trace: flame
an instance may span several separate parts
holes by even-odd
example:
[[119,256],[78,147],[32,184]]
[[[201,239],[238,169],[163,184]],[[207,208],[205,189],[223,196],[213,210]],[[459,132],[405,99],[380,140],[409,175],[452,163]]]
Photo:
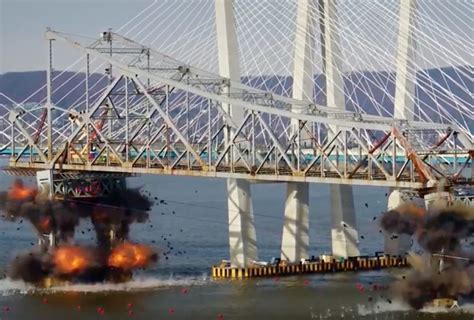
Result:
[[426,216],[426,210],[423,208],[412,203],[408,203],[399,207],[397,210],[400,214],[407,214],[415,216],[420,217],[420,218]]
[[44,217],[39,220],[37,224],[37,227],[40,232],[48,233],[51,229],[51,218],[49,217]]
[[134,244],[129,242],[125,242],[115,247],[113,250],[112,250],[108,259],[108,265],[112,267],[124,269],[128,270],[136,268],[141,268],[146,267],[152,262],[155,255],[152,249],[146,245]]
[[35,189],[24,186],[22,181],[20,180],[16,180],[18,181],[15,181],[11,188],[11,189],[8,193],[8,199],[17,201],[26,200],[30,198],[34,198],[35,197],[37,192]]
[[56,249],[53,254],[53,261],[55,265],[58,272],[62,274],[72,274],[79,273],[85,270],[91,263],[91,258],[89,253],[83,248],[75,246],[61,246]]
[[109,216],[107,212],[101,211],[95,211],[94,210],[93,215],[94,220],[102,222],[106,222],[109,218]]

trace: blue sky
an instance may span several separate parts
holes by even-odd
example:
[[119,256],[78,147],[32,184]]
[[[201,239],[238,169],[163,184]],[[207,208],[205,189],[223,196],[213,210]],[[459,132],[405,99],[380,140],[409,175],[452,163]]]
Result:
[[[0,0],[0,73],[5,73],[11,71],[44,70],[47,59],[47,49],[43,34],[46,27],[83,35],[95,36],[99,32],[110,27],[115,29],[119,27],[152,2],[152,0],[42,0]],[[57,55],[57,59],[61,59],[61,55]]]
[[[45,70],[47,58],[46,42],[43,38],[43,32],[47,26],[59,31],[95,37],[102,31],[110,27],[116,30],[125,23],[151,4],[154,0],[0,0],[0,74],[12,71]],[[145,43],[164,53],[197,66],[216,72],[216,54],[215,41],[213,19],[213,0],[159,0],[160,10],[153,14],[153,24],[146,27],[156,34],[158,40],[151,43]],[[445,33],[439,36],[431,21],[425,22],[422,32],[429,41],[417,46],[421,57],[426,57],[427,62],[420,64],[422,69],[434,66],[472,64],[472,43],[467,26],[472,26],[473,19],[473,0],[418,0],[424,15],[443,26]],[[271,61],[272,68],[280,73],[288,71],[292,58],[293,36],[287,31],[283,37],[279,32],[284,26],[291,25],[291,13],[283,12],[263,16],[253,8],[256,4],[293,2],[295,0],[238,0],[240,11],[236,14],[242,23],[239,44],[243,52],[253,52],[255,48],[259,48],[259,55],[254,54],[254,59],[246,59],[247,68],[243,71],[254,72],[258,68],[251,63],[258,64],[259,69],[266,70],[264,64],[266,60]],[[380,40],[381,34],[395,44],[397,21],[393,19],[379,21],[377,27],[386,29],[375,36],[371,24],[378,11],[356,10],[346,6],[343,19],[349,28],[345,34],[371,39],[368,47],[372,48],[373,54],[387,53],[389,58],[393,56],[393,52],[389,52],[385,42]],[[361,69],[374,65],[374,60],[360,47],[348,47],[345,62],[347,70],[360,65]],[[68,65],[78,57],[77,51],[63,46],[55,46],[55,68],[60,69]],[[344,6],[349,3],[357,8],[373,7],[374,3],[396,9],[392,4],[400,0],[339,0]],[[385,60],[380,60],[383,66],[374,68],[386,68]],[[431,56],[433,52],[439,53],[440,58]],[[277,35],[278,42],[272,42],[275,34]],[[446,43],[446,34],[450,37],[450,43]],[[454,56],[451,51],[444,55],[446,49],[454,51]],[[359,25],[360,20],[368,23]],[[275,15],[282,19],[276,21]],[[193,50],[193,54],[186,54]]]

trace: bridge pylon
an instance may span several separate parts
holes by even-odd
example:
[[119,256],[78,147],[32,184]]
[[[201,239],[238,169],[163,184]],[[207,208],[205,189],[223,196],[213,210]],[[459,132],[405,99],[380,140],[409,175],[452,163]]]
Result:
[[[413,62],[415,51],[414,32],[415,28],[416,0],[400,1],[397,45],[396,64],[396,77],[394,107],[394,118],[409,120],[414,120],[414,103],[413,96],[415,89],[415,84],[413,80]],[[405,254],[409,249],[411,245],[411,237],[403,234],[393,234],[385,233],[384,238],[384,252],[391,255],[396,255]],[[392,187],[388,200],[387,209],[391,210],[403,204],[407,200],[402,191]]]
[[[344,84],[342,74],[342,64],[337,15],[336,8],[336,1],[330,0],[320,0],[319,4],[320,12],[320,28],[322,36],[322,46],[323,68],[326,84],[326,94],[327,106],[331,108],[345,110]],[[332,252],[335,257],[347,258],[353,256],[359,256],[360,254],[358,247],[358,233],[356,223],[356,216],[354,206],[352,185],[343,185],[331,184],[330,189],[331,213],[331,222]],[[330,124],[327,136],[328,141],[334,138],[338,131],[338,127]],[[344,142],[337,141],[337,149]]]
[[[227,181],[229,232],[230,258],[232,266],[239,267],[247,267],[258,258],[256,239],[256,234],[253,211],[250,182],[244,179],[231,179],[230,177]],[[239,59],[238,45],[235,27],[235,22],[233,0],[215,0],[215,9],[219,70],[220,75],[228,78],[232,81],[240,82]],[[233,108],[231,104],[222,103],[222,107],[232,120],[240,123],[244,118],[245,114],[243,108]],[[231,137],[236,131],[228,126],[224,133],[226,144],[230,143]],[[228,87],[223,90],[230,94],[230,88]]]
[[[296,262],[309,257],[309,183],[305,182],[289,182],[287,185],[281,248],[281,259],[291,262]],[[314,52],[313,46],[314,34],[314,15],[311,10],[311,0],[300,0],[297,6],[297,27],[295,33],[295,48],[293,61],[293,76],[292,95],[295,99],[312,101],[314,88],[312,64]],[[301,129],[302,123],[296,119],[292,119],[290,136],[295,136],[296,148],[292,148],[293,158],[297,158],[302,148],[307,148],[312,144],[311,135],[306,133],[306,131]],[[292,111],[296,113],[301,113],[301,108],[296,105],[292,105]]]

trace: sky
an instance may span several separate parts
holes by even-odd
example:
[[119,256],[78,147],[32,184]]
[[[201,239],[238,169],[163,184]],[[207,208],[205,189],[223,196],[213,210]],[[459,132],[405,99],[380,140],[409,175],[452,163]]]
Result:
[[[55,30],[96,38],[100,32],[110,29],[116,30],[151,4],[154,0],[0,0],[0,74],[13,71],[45,70],[47,61],[47,43],[42,36],[47,26]],[[217,58],[213,0],[158,0],[146,21],[152,22],[140,27],[147,31],[133,39],[178,59],[212,72],[217,72]],[[296,5],[292,5],[297,0],[235,0],[242,74],[288,74],[291,70],[293,54]],[[398,0],[338,0],[340,11],[342,29],[343,71],[360,70],[384,70],[393,66],[396,40]],[[418,63],[421,69],[451,65],[472,65],[473,59],[469,27],[474,21],[474,0],[419,0],[420,11],[428,18],[421,28],[424,37],[420,37]],[[64,45],[54,45],[54,69],[64,69],[79,57],[78,52]],[[396,14],[386,18],[377,16],[384,12],[383,6],[391,9]],[[321,73],[321,57],[315,56],[315,74]],[[433,24],[434,20],[444,26],[444,33],[439,34]]]
[[[46,27],[61,31],[84,35],[93,36],[109,28],[116,29],[133,17],[150,4],[153,0],[14,0],[0,0],[0,74],[12,71],[44,70],[47,62],[47,45],[43,35]],[[56,56],[61,60],[61,55]]]

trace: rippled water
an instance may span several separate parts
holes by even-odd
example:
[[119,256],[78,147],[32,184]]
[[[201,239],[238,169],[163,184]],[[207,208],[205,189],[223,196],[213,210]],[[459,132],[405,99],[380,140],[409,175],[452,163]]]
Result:
[[[132,226],[131,239],[153,245],[158,249],[166,249],[167,243],[173,250],[167,261],[162,254],[158,264],[146,272],[138,274],[132,282],[124,284],[75,285],[50,289],[37,289],[20,282],[4,279],[0,280],[0,319],[46,319],[51,320],[72,319],[305,319],[474,319],[474,305],[464,305],[460,310],[450,311],[433,309],[414,311],[389,296],[387,290],[371,290],[373,284],[386,287],[395,277],[401,276],[402,270],[359,273],[334,274],[232,281],[214,281],[209,277],[210,266],[228,256],[227,239],[227,218],[224,180],[178,177],[143,176],[129,180],[129,186],[142,188],[165,203],[153,207],[150,223]],[[285,184],[264,184],[252,186],[260,260],[267,260],[278,255],[281,238],[283,205],[285,192]],[[373,253],[382,248],[382,239],[377,222],[372,219],[379,216],[386,206],[386,188],[359,187],[354,189],[360,234],[365,237],[359,241],[362,253]],[[310,200],[310,220],[311,254],[329,253],[330,243],[328,186],[312,185]],[[0,271],[5,269],[14,253],[28,250],[36,239],[30,225],[0,221]],[[94,242],[94,235],[86,230],[91,226],[83,222],[76,231],[78,243]],[[0,174],[0,190],[6,190],[13,178]],[[363,283],[364,292],[357,289],[357,283]],[[96,308],[104,308],[105,313],[101,316]]]

